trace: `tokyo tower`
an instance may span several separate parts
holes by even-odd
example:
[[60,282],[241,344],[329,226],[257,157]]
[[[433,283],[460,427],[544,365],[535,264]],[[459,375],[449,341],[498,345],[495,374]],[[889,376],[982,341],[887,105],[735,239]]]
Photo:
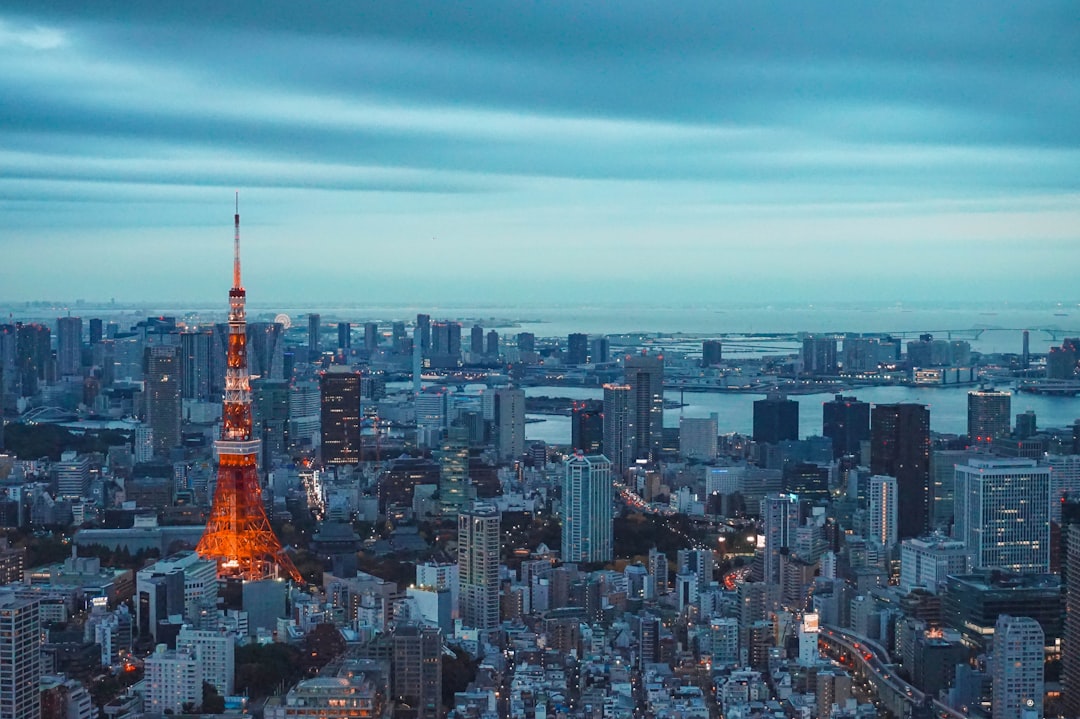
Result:
[[278,570],[300,582],[301,576],[271,528],[262,501],[262,494],[257,472],[257,458],[261,441],[253,436],[252,411],[246,347],[246,293],[241,283],[239,243],[240,239],[240,220],[237,195],[235,223],[233,285],[229,293],[229,327],[221,438],[214,444],[220,461],[210,519],[195,551],[203,558],[216,560],[219,576],[253,581],[278,576]]

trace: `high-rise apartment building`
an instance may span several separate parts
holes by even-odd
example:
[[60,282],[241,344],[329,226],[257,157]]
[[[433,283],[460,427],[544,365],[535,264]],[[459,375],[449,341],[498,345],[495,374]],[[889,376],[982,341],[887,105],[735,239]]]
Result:
[[471,488],[469,482],[469,454],[467,429],[460,427],[451,427],[439,450],[434,453],[440,469],[439,478],[439,497],[442,513],[446,516],[455,516],[470,500]]
[[997,569],[1020,573],[1048,573],[1050,568],[1050,530],[1049,513],[1050,491],[1050,468],[1038,465],[1034,459],[973,459],[956,467],[955,520],[955,536],[966,544],[973,569]]
[[630,385],[610,383],[603,385],[604,396],[602,417],[603,427],[603,444],[604,454],[611,460],[614,472],[621,474],[634,463],[634,446],[635,426],[631,406],[631,389]]
[[41,626],[39,612],[39,600],[18,598],[13,591],[0,590],[0,717],[7,719],[39,719],[41,710],[40,694],[41,660]]
[[344,321],[339,321],[337,324],[337,348],[343,350],[351,349],[351,323]]
[[364,344],[365,350],[369,353],[377,352],[380,341],[380,336],[377,322],[364,322]]
[[222,697],[233,694],[235,664],[235,637],[223,630],[198,630],[186,625],[180,629],[176,642],[177,649],[190,652],[197,660],[201,669],[202,680],[214,686]]
[[324,464],[357,464],[361,458],[361,374],[344,367],[334,367],[320,376],[321,410],[320,415],[321,437],[321,457]]
[[630,410],[633,429],[633,453],[631,459],[655,459],[659,456],[662,440],[664,399],[663,395],[664,371],[664,360],[662,355],[628,355],[624,361],[624,376],[625,384],[630,387]]
[[776,443],[787,440],[797,440],[799,436],[799,403],[780,394],[770,394],[767,398],[755,401],[753,405],[753,440],[758,443]]
[[1038,622],[1032,618],[1001,615],[995,625],[993,643],[992,672],[992,719],[1033,719],[1043,717],[1044,691],[1044,633]]
[[577,454],[566,460],[562,489],[562,557],[565,562],[605,562],[613,559],[613,487],[611,473],[611,463],[604,455],[591,455]]
[[484,329],[481,325],[477,324],[471,328],[470,335],[470,352],[474,355],[482,355],[484,352]]
[[500,355],[499,346],[499,333],[493,329],[486,333],[485,351],[484,354],[490,358],[496,358]]
[[930,429],[929,410],[926,406],[910,403],[875,405],[871,411],[871,453],[870,464],[873,474],[896,477],[898,492],[899,539],[922,536],[928,529],[932,498],[929,467],[930,449]]
[[500,389],[495,391],[494,400],[494,423],[496,434],[496,447],[499,458],[503,460],[513,460],[521,457],[525,450],[525,394],[523,390],[515,389]]
[[501,543],[500,538],[501,519],[499,511],[495,506],[484,503],[474,503],[472,507],[458,514],[458,567],[460,614],[464,626],[480,629],[491,629],[497,627],[500,621],[499,572]]
[[180,445],[181,435],[182,401],[180,375],[180,347],[172,345],[157,345],[146,348],[145,390],[146,406],[146,423],[152,430],[153,451],[155,456],[166,457],[171,449]]
[[146,693],[146,707],[150,712],[166,713],[183,713],[185,704],[200,705],[202,700],[202,683],[203,679],[200,662],[192,650],[169,650],[166,644],[158,644],[155,650],[144,662]]
[[988,389],[968,392],[968,436],[971,442],[977,444],[989,444],[1002,437],[1008,437],[1011,431],[1011,392]]
[[422,355],[427,355],[431,345],[431,319],[430,314],[417,314],[415,327],[419,336],[419,347]]
[[870,405],[855,398],[836,395],[832,401],[823,403],[823,436],[832,440],[834,458],[850,455],[861,460],[861,443],[870,439]]
[[59,376],[71,376],[81,374],[82,356],[82,319],[78,317],[66,316],[57,319],[57,371]]
[[896,545],[898,537],[897,516],[898,505],[897,492],[897,482],[894,477],[875,475],[870,478],[867,494],[868,502],[868,540],[875,545],[887,550]]

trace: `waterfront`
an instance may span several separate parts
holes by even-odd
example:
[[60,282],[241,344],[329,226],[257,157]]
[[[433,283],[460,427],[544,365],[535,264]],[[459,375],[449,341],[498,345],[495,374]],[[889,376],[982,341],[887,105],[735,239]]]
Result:
[[[861,388],[844,394],[875,404],[911,402],[929,405],[930,409],[931,430],[942,433],[965,434],[967,425],[967,394],[971,387],[929,388],[925,387],[884,386]],[[665,410],[664,425],[677,428],[680,416],[705,417],[717,413],[719,433],[736,432],[746,434],[752,433],[753,402],[764,396],[754,394],[708,393],[686,392],[684,396],[685,408]],[[1039,427],[1059,427],[1073,424],[1080,416],[1080,397],[1054,397],[1013,392],[1012,415],[1029,410],[1035,411]],[[526,430],[527,439],[544,441],[553,444],[568,444],[571,439],[571,419],[565,416],[529,415],[529,419],[542,420],[528,423]],[[791,396],[800,404],[800,436],[820,435],[822,430],[822,403],[833,399],[832,393]],[[567,397],[573,399],[602,399],[602,389],[589,387],[561,387],[544,386],[525,388],[526,396]],[[679,392],[669,391],[664,394],[668,400],[679,400]]]

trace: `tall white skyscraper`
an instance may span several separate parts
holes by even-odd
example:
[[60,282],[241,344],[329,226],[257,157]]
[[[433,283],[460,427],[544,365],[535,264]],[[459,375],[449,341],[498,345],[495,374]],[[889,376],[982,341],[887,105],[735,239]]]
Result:
[[498,626],[500,618],[499,583],[500,548],[500,512],[494,505],[477,502],[471,508],[461,511],[458,516],[458,574],[460,593],[460,616],[464,626],[480,629],[490,629]]
[[0,717],[7,719],[38,719],[41,714],[40,690],[41,664],[41,632],[38,599],[17,599],[14,592],[0,591]]
[[1001,615],[996,622],[993,642],[992,677],[992,719],[1039,719],[1043,717],[1044,679],[1044,633],[1037,621],[1029,617],[1016,617]]
[[520,458],[525,452],[525,394],[523,390],[515,389],[500,389],[495,392],[494,419],[496,434],[498,456],[505,461]]
[[799,501],[797,496],[792,494],[769,494],[762,501],[762,513],[764,528],[764,562],[763,581],[773,585],[780,585],[780,560],[781,550],[793,546],[799,524]]
[[897,481],[895,477],[880,475],[874,475],[869,479],[867,495],[869,508],[868,513],[868,540],[880,547],[886,549],[891,549],[897,542],[898,535],[897,498]]
[[604,562],[613,559],[613,489],[611,473],[611,463],[604,455],[589,455],[577,454],[566,460],[562,491],[562,557],[565,562]]
[[955,495],[955,535],[964,542],[975,569],[1000,569],[1022,573],[1047,573],[1050,566],[1050,532],[1049,513],[1050,491],[1050,467],[1039,467],[1034,459],[972,459],[965,465],[957,465]]
[[610,383],[603,385],[604,396],[603,405],[603,446],[605,455],[611,460],[614,471],[620,475],[634,462],[634,435],[635,427],[631,410],[631,389],[629,385]]

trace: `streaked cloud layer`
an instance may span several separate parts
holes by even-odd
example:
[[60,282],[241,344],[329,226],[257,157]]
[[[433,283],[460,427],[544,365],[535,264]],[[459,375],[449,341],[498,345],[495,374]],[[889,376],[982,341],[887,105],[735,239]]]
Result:
[[670,288],[675,300],[791,299],[1074,298],[1080,221],[1080,17],[1075,3],[499,2],[272,2],[255,3],[6,2],[0,17],[0,250],[4,299],[99,297],[205,300],[216,296],[227,279],[232,189],[241,188],[252,294],[300,300],[534,299],[555,292],[569,299],[612,300]]

